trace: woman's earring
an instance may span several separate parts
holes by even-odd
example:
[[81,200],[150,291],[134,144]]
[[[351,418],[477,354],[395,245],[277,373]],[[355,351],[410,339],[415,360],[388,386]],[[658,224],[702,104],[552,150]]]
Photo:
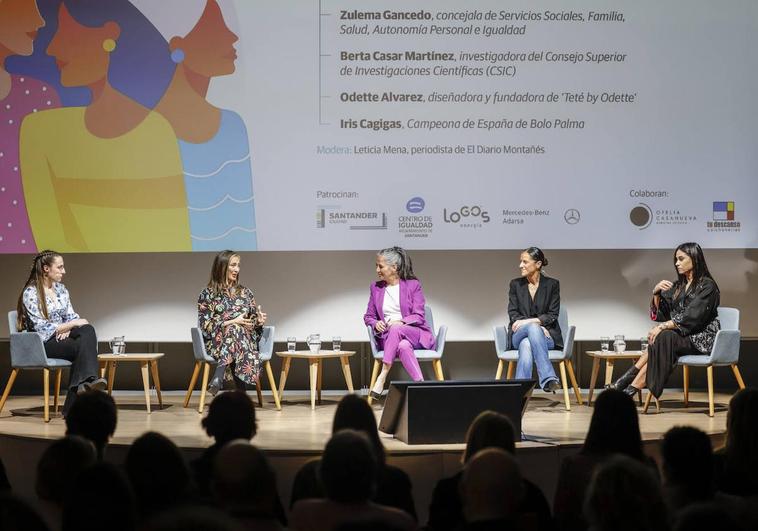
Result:
[[171,59],[174,63],[178,64],[182,63],[185,58],[185,54],[183,50],[180,48],[176,48],[178,49],[173,50],[170,55]]
[[108,38],[103,40],[102,46],[105,51],[109,53],[114,51],[116,48],[116,42],[114,39]]

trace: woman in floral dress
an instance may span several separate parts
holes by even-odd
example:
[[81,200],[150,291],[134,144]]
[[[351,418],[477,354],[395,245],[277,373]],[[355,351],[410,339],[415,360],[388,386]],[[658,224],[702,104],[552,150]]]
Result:
[[207,353],[218,360],[218,365],[208,389],[213,396],[223,387],[224,382],[234,382],[235,386],[244,389],[246,384],[258,384],[260,369],[258,344],[267,316],[256,303],[252,290],[239,284],[240,255],[230,250],[226,250],[219,253],[214,260],[208,285],[199,295],[198,304],[198,322],[204,338]]

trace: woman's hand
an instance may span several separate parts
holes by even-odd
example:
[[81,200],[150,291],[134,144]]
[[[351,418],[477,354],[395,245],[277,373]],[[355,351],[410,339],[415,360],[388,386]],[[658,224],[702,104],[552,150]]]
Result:
[[381,333],[385,332],[387,328],[387,324],[382,320],[377,320],[374,326],[374,327],[377,332]]
[[535,318],[531,318],[529,319],[520,319],[514,322],[512,326],[512,332],[516,333],[515,332],[522,327],[527,325],[531,323],[540,323],[539,319]]
[[56,334],[56,340],[58,341],[62,341],[69,337],[70,333],[70,330],[66,330],[68,331],[57,333]]
[[648,341],[649,345],[650,345],[654,344],[655,340],[660,333],[662,331],[665,329],[663,325],[659,324],[654,327],[649,331],[648,336]]
[[666,291],[672,288],[673,287],[673,283],[667,280],[662,280],[657,284],[656,284],[653,291],[653,295],[660,295],[661,291]]
[[263,312],[260,305],[258,305],[257,308],[257,325],[260,326],[264,325],[267,319],[267,314]]
[[245,314],[240,314],[235,318],[225,322],[224,325],[227,326],[236,325],[241,326],[249,330],[253,329],[253,320],[245,317]]
[[390,321],[387,323],[387,327],[390,328],[394,326],[406,324],[401,320],[396,320],[394,321]]

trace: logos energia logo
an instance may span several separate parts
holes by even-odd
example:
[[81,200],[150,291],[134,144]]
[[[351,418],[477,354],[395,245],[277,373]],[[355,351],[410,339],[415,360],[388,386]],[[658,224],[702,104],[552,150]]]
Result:
[[713,202],[713,221],[733,221],[735,218],[735,205],[734,201],[720,201],[716,202]]
[[410,213],[415,214],[419,213],[423,211],[425,207],[425,202],[423,198],[419,197],[412,197],[406,204],[406,210]]
[[443,209],[443,218],[444,222],[449,223],[473,222],[488,223],[490,219],[489,213],[481,208],[480,206],[475,205],[473,206],[463,206],[456,210],[449,212],[447,208]]
[[648,205],[644,203],[640,203],[631,210],[629,216],[630,222],[641,230],[646,229],[651,223],[653,218],[652,211]]

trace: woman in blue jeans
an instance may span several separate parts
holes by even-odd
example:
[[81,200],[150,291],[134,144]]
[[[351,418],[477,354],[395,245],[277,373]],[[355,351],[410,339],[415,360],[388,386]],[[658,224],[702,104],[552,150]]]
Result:
[[560,288],[558,280],[545,276],[541,270],[549,264],[542,250],[536,247],[530,247],[521,253],[519,266],[522,276],[510,282],[508,312],[510,320],[508,328],[508,338],[511,349],[518,349],[519,353],[516,374],[516,378],[523,379],[531,378],[533,366],[536,366],[539,386],[546,391],[553,391],[559,388],[559,382],[548,356],[548,349],[563,349],[563,340],[558,321],[560,306]]

